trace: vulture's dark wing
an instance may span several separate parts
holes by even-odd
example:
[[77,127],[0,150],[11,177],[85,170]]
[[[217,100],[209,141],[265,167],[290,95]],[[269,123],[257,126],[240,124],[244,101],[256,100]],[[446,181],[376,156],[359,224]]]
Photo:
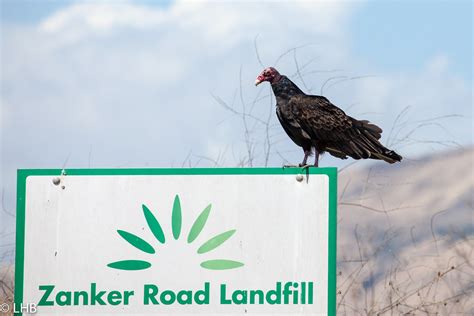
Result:
[[343,111],[331,103],[327,98],[320,96],[296,95],[291,98],[289,102],[289,106],[298,122],[306,132],[310,135],[312,139],[328,142],[341,141],[345,141],[352,133],[353,123],[351,118],[346,115]]
[[291,112],[291,109],[288,107],[277,106],[276,113],[277,117],[288,136],[292,139],[294,143],[301,147],[302,147],[306,150],[310,150],[312,146],[311,138],[302,128]]
[[290,98],[289,105],[296,119],[306,133],[308,133],[315,142],[320,144],[322,150],[326,150],[333,155],[340,158],[346,158],[346,154],[356,159],[372,157],[382,159],[387,157],[381,157],[386,154],[387,149],[378,142],[382,130],[375,125],[371,124],[367,121],[359,121],[345,114],[344,111],[332,104],[327,98],[320,96],[297,95]]

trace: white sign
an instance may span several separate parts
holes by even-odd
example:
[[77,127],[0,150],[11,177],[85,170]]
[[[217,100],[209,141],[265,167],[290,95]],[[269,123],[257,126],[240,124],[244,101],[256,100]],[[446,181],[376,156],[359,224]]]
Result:
[[246,169],[108,169],[68,170],[64,176],[59,170],[20,170],[18,176],[17,266],[15,302],[17,306],[35,304],[37,314],[59,313],[63,315],[106,314],[171,314],[212,313],[239,314],[246,313],[335,315],[336,275],[336,168],[289,169],[271,168]]

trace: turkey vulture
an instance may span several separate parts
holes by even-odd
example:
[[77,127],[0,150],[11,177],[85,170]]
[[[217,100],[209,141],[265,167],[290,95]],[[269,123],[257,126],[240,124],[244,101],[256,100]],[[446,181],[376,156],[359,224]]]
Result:
[[268,67],[262,71],[255,81],[255,86],[266,80],[270,83],[277,102],[276,107],[276,114],[284,130],[294,143],[303,148],[304,152],[304,158],[300,166],[306,166],[307,160],[314,147],[315,153],[315,161],[314,166],[318,166],[319,155],[326,151],[336,157],[347,160],[347,155],[355,159],[374,159],[383,160],[389,163],[401,161],[402,157],[395,152],[384,147],[379,141],[382,129],[366,120],[358,120],[346,115],[344,111],[333,104],[324,96],[310,95],[306,94],[286,76],[282,75],[273,67]]

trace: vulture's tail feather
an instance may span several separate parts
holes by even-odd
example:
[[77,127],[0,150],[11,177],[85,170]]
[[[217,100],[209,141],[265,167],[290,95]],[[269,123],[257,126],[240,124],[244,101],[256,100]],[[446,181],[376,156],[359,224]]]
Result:
[[381,138],[381,135],[383,131],[380,127],[366,120],[357,120],[352,118],[354,124],[360,131],[364,131],[369,133],[378,140],[379,139]]
[[388,149],[384,147],[386,151],[380,154],[378,153],[374,153],[374,156],[389,163],[393,163],[398,162],[402,160],[402,156],[401,156],[394,151],[392,150],[388,150]]
[[[340,144],[338,150],[355,159],[368,159],[366,158],[383,160],[391,164],[402,160],[402,157],[394,151],[383,146],[379,141],[382,131],[379,127],[367,121],[359,121],[355,120],[354,123],[355,129],[351,140],[345,144]],[[327,151],[334,155],[330,150]]]

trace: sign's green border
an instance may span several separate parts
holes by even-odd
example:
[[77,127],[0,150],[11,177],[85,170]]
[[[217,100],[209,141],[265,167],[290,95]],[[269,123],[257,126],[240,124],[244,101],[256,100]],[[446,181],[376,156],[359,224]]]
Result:
[[[328,176],[329,180],[329,227],[328,262],[328,315],[336,315],[336,260],[337,238],[337,168],[243,168],[168,168],[160,169],[141,168],[139,169],[66,169],[67,176],[102,176],[125,175],[270,175],[323,174]],[[21,169],[17,171],[17,203],[16,226],[16,248],[15,271],[15,288],[14,301],[16,306],[20,306],[23,301],[24,253],[26,189],[27,176],[61,176],[62,169]]]

